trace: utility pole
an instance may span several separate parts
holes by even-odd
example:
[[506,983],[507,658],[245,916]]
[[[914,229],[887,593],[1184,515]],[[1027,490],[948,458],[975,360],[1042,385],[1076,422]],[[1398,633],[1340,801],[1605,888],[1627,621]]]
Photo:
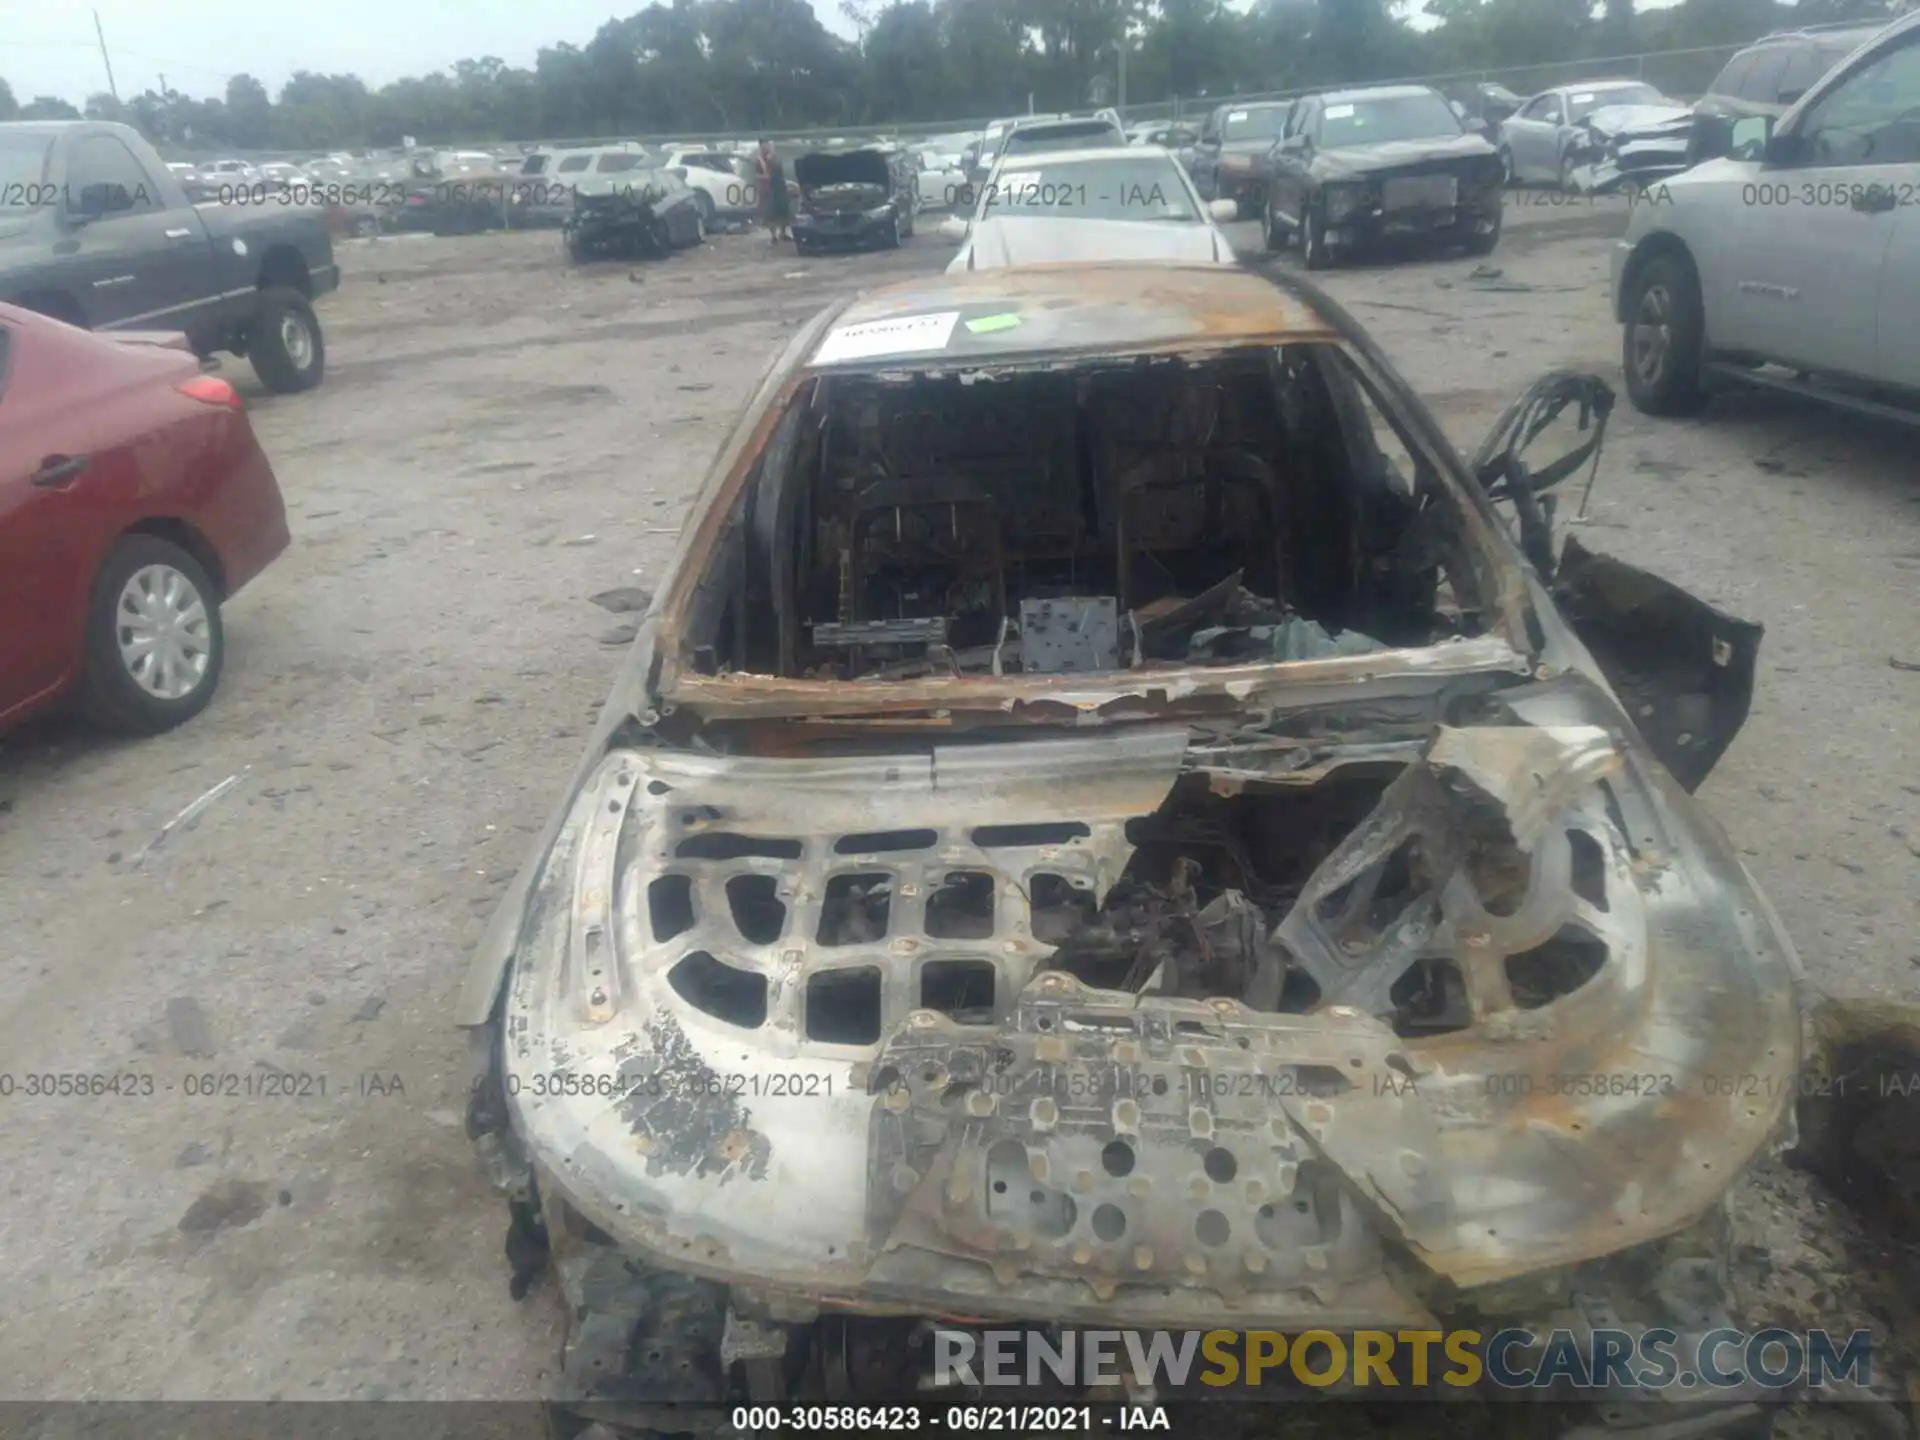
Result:
[[96,8],[93,13],[99,45],[109,84],[110,92],[116,101],[119,100],[117,88],[104,38],[104,33]]

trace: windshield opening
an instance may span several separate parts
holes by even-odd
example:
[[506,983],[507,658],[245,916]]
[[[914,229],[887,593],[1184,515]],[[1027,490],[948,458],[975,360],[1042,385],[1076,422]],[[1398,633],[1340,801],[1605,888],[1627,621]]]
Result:
[[[1486,633],[1475,571],[1454,574],[1445,486],[1414,444],[1381,423],[1356,370],[1333,345],[1238,348],[1201,358],[1101,356],[1076,366],[1004,370],[988,384],[957,371],[834,374],[801,391],[773,433],[739,504],[747,518],[714,553],[683,639],[694,669],[870,683],[937,676],[1034,675],[1295,661],[1431,644]],[[1288,458],[1304,453],[1320,458],[1304,469]]]
[[53,198],[50,189],[42,184],[52,143],[43,137],[24,135],[10,135],[0,132],[0,210],[32,210],[50,204]]
[[1228,113],[1222,126],[1222,139],[1227,142],[1277,138],[1281,135],[1290,106],[1276,106]]
[[1080,125],[1050,125],[1012,132],[1006,139],[1004,153],[1013,154],[1125,145],[1124,136],[1103,122],[1088,122]]
[[1042,160],[1003,170],[984,193],[982,215],[999,218],[1044,217],[1096,220],[1134,220],[1196,222],[1200,219],[1178,167],[1169,159],[1158,156],[1048,164]]
[[1328,104],[1321,115],[1319,142],[1325,149],[1457,136],[1464,132],[1456,112],[1437,93]]

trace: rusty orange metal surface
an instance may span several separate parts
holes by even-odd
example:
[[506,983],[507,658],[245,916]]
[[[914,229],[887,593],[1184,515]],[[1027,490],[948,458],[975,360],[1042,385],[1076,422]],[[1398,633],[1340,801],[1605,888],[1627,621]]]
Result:
[[[938,349],[910,351],[912,363],[1006,362],[1028,355],[1091,349],[1136,352],[1252,344],[1337,341],[1337,331],[1308,306],[1256,273],[1213,265],[1115,263],[1035,266],[937,276],[887,286],[857,298],[835,318],[836,328],[959,312],[949,337]],[[995,326],[975,333],[968,322],[994,319]]]

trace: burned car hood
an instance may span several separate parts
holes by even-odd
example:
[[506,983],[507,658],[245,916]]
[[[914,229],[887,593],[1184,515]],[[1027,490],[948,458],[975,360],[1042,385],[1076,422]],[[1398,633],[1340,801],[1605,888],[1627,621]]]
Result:
[[804,193],[826,188],[848,186],[871,187],[880,191],[882,200],[893,190],[893,176],[887,157],[882,152],[870,149],[840,153],[812,153],[800,156],[793,162],[793,177]]
[[1374,145],[1323,149],[1315,153],[1310,167],[1316,179],[1361,178],[1386,175],[1399,170],[1456,169],[1463,173],[1479,165],[1497,167],[1498,150],[1480,135],[1463,134],[1450,137],[1388,142]]
[[970,268],[1117,259],[1231,263],[1234,257],[1213,226],[1199,221],[1192,223],[1092,220],[1041,216],[1033,217],[990,217],[975,226],[969,244]]
[[[1156,726],[992,745],[905,741],[873,755],[809,760],[614,746],[594,769],[549,857],[505,1003],[505,1084],[518,1095],[558,1068],[609,1079],[541,1106],[526,1136],[544,1177],[589,1219],[681,1269],[970,1314],[1195,1323],[1225,1306],[1264,1323],[1426,1323],[1425,1302],[1391,1281],[1390,1246],[1455,1284],[1474,1285],[1660,1238],[1697,1216],[1774,1134],[1797,1062],[1796,965],[1723,838],[1692,826],[1687,798],[1611,731],[1611,701],[1578,679],[1520,689],[1388,743],[1337,720],[1290,758],[1210,727]],[[1201,842],[1238,812],[1296,859],[1257,871]],[[1717,1097],[1702,1075],[1763,1073],[1765,1100]],[[1538,1094],[1498,1075],[1590,1076]]]

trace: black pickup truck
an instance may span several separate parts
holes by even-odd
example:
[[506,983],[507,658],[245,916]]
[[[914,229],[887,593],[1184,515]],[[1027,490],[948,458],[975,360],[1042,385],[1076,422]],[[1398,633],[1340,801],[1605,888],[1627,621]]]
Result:
[[339,277],[323,208],[262,193],[260,205],[194,203],[139,132],[125,125],[78,121],[0,123],[0,299],[89,329],[179,330],[202,356],[221,350],[249,358],[264,385],[280,393],[311,389],[324,374],[324,340],[311,301],[336,287]]

